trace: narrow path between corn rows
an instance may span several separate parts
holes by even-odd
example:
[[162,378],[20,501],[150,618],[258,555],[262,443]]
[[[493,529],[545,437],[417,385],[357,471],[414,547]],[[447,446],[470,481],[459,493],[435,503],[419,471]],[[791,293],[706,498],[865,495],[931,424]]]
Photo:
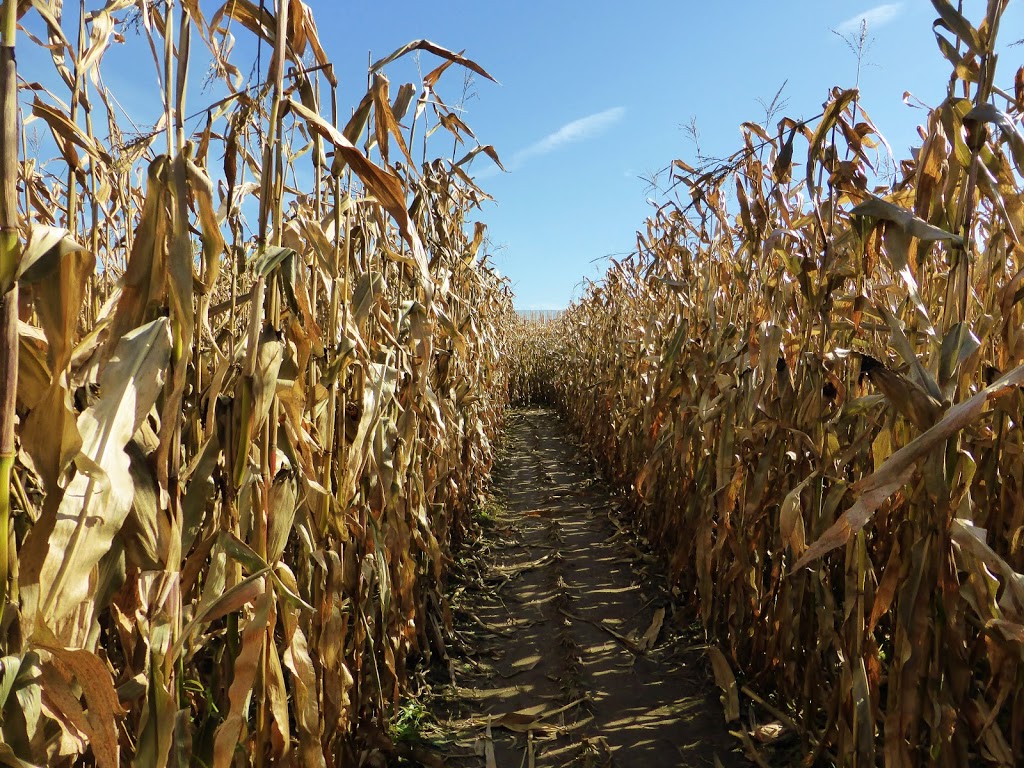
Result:
[[552,410],[532,409],[513,413],[494,473],[495,501],[484,508],[485,530],[474,559],[460,563],[465,572],[452,597],[458,646],[452,653],[451,680],[436,687],[432,710],[445,746],[445,765],[514,768],[521,766],[724,766],[750,765],[734,751],[738,742],[728,734],[718,696],[703,653],[666,592],[655,558],[641,551],[615,514],[617,502],[572,444],[568,433]]

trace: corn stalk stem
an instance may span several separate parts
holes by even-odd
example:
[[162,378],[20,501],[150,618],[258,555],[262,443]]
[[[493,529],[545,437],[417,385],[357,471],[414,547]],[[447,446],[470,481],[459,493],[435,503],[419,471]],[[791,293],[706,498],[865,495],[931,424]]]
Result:
[[17,0],[4,0],[0,14],[2,22],[0,44],[0,290],[3,294],[0,298],[0,615],[7,601],[7,584],[10,568],[9,536],[10,518],[10,486],[15,454],[15,412],[18,359],[18,293],[16,275],[20,254],[17,203],[18,149],[17,118],[17,75],[14,44],[16,34]]

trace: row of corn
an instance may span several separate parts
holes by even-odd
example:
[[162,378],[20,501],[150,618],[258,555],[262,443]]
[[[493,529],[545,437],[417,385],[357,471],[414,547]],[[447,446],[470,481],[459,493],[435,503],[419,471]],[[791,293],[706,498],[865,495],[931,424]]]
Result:
[[743,146],[721,163],[671,165],[673,195],[649,217],[631,256],[616,263],[555,324],[531,326],[512,339],[522,360],[510,379],[514,398],[552,401],[562,409],[604,468],[630,495],[648,535],[662,551],[715,647],[709,652],[727,716],[754,755],[767,722],[797,738],[803,764],[856,766],[1019,765],[1024,751],[1024,320],[1024,200],[1022,196],[1024,71],[997,69],[996,40],[1006,3],[992,0],[970,20],[946,0],[934,0],[936,38],[951,68],[946,98],[926,114],[919,146],[886,177],[886,149],[854,90],[835,89],[815,120],[742,125]]
[[[465,171],[483,147],[437,89],[447,68],[489,78],[477,63],[420,40],[373,64],[354,109],[341,109],[338,78],[323,49],[310,9],[298,0],[231,0],[215,7],[189,0],[111,0],[98,10],[67,18],[63,3],[4,0],[3,18],[0,251],[0,564],[4,569],[0,646],[0,764],[12,766],[383,765],[391,748],[388,726],[414,660],[445,654],[449,613],[442,589],[446,564],[469,523],[471,506],[488,472],[507,390],[503,328],[516,321],[507,284],[479,257],[486,231],[469,218],[486,197]],[[164,108],[152,127],[131,122],[129,96],[105,86],[103,60],[114,45],[129,45],[141,63],[151,59]],[[409,53],[438,63],[418,84],[391,88],[384,70]],[[243,38],[261,66],[249,79],[229,54]],[[458,153],[434,158],[427,137],[439,132]],[[15,42],[19,61],[52,60],[53,70],[15,71]]]

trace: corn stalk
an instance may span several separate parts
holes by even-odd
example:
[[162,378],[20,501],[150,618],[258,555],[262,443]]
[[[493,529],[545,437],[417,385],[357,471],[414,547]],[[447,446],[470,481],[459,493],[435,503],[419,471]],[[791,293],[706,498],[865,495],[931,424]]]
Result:
[[11,491],[12,474],[15,458],[15,432],[18,361],[18,289],[16,276],[20,258],[20,244],[17,205],[18,156],[17,105],[17,70],[15,56],[17,5],[16,0],[4,0],[0,10],[0,611],[6,610],[11,557],[10,547]]

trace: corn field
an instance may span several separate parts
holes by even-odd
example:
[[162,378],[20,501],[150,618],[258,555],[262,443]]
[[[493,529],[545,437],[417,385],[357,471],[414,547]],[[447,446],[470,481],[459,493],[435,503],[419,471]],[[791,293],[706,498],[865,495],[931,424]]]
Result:
[[753,711],[799,732],[804,763],[853,766],[1020,765],[1024,751],[1024,405],[1024,288],[1023,140],[1018,123],[1024,104],[1024,68],[1006,73],[996,67],[995,44],[1006,2],[991,0],[971,21],[945,0],[934,0],[936,39],[951,68],[946,99],[927,114],[919,149],[899,164],[895,180],[875,187],[886,148],[854,90],[834,89],[816,120],[742,125],[743,146],[725,162],[696,168],[679,159],[671,165],[674,197],[656,209],[637,236],[636,248],[552,325],[534,326],[515,339],[521,364],[513,373],[514,397],[555,402],[608,474],[626,491],[716,647],[708,652],[730,722]]
[[[421,39],[370,66],[367,89],[351,111],[341,106],[337,74],[324,52],[312,14],[300,0],[270,3],[230,0],[216,9],[194,1],[115,0],[66,24],[62,2],[2,3],[0,322],[0,584],[5,608],[0,626],[0,763],[12,766],[381,765],[389,748],[388,721],[406,683],[408,661],[445,653],[444,569],[488,471],[507,392],[501,328],[515,322],[510,290],[478,254],[486,231],[469,217],[486,197],[463,170],[477,154],[491,155],[440,96],[437,83],[451,66],[490,78],[477,63]],[[136,131],[102,78],[104,55],[116,41],[152,57],[161,81],[163,113],[153,131]],[[190,49],[204,49],[225,97],[207,105],[188,100],[201,120],[188,124],[186,99],[203,73],[189,72]],[[15,43],[48,52],[64,92],[15,72]],[[395,59],[416,52],[439,62],[422,83],[392,89],[384,71]],[[259,45],[264,69],[251,84],[229,55],[237,35]],[[56,158],[30,157],[25,151],[27,130],[43,130]],[[464,151],[461,159],[428,153],[441,136]]]
[[[1007,0],[961,6],[934,0],[936,41],[950,68],[945,100],[928,112],[919,147],[884,177],[888,149],[855,89],[833,89],[817,118],[742,125],[743,146],[720,163],[671,163],[671,192],[637,234],[636,248],[564,312],[516,313],[509,284],[488,264],[480,206],[490,198],[471,178],[473,160],[501,163],[441,95],[453,72],[492,79],[474,59],[419,39],[368,65],[365,90],[348,106],[311,11],[301,0],[115,0],[67,18],[62,0],[1,0],[0,14],[0,764],[12,766],[384,766],[397,755],[389,730],[414,665],[447,657],[453,617],[445,594],[447,569],[466,541],[510,403],[553,402],[628,501],[704,630],[726,717],[749,747],[751,718],[777,721],[797,737],[804,766],[1019,765],[1024,753],[1024,139],[1024,66],[1007,73],[995,53]],[[132,45],[158,74],[162,113],[140,130],[102,75],[112,45]],[[388,67],[408,55],[436,62],[419,84],[390,85]],[[15,54],[30,50],[53,61],[48,77],[19,71]],[[260,52],[252,76],[233,54],[239,39]]]

